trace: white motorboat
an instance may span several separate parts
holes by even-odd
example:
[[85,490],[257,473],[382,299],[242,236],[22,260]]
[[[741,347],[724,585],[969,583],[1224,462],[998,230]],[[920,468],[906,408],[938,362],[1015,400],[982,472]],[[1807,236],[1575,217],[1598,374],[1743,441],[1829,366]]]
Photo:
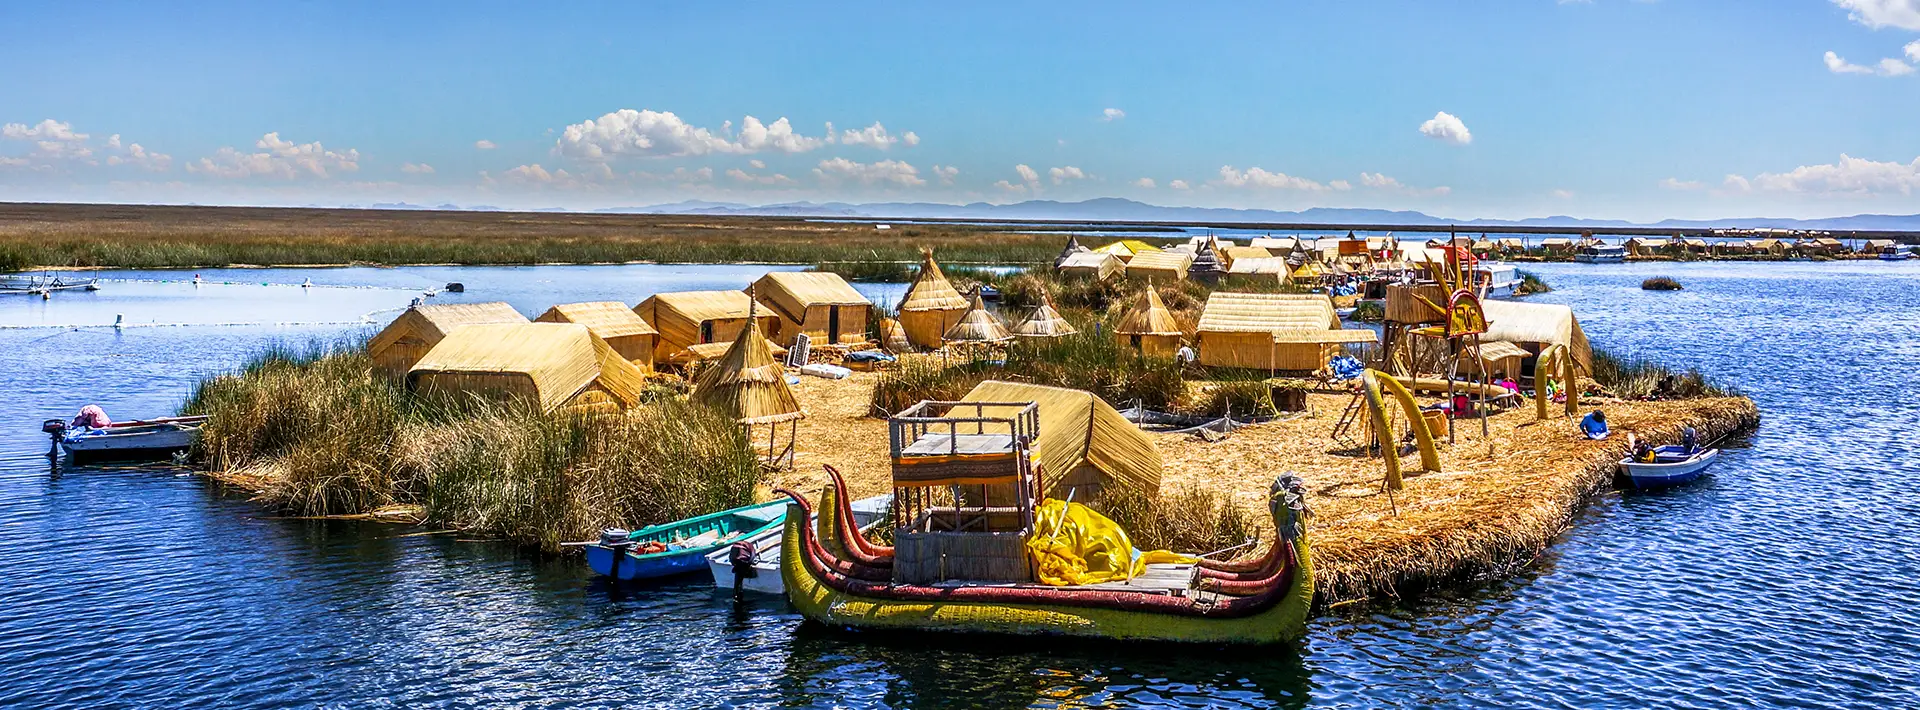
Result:
[[[740,590],[776,595],[785,595],[785,588],[781,571],[781,545],[783,530],[776,529],[743,541],[754,546],[755,554],[753,561],[754,575],[740,580]],[[891,493],[850,502],[855,522],[863,532],[871,530],[887,515],[892,503]],[[735,573],[732,561],[732,548],[717,549],[706,557],[717,590],[728,591],[735,589]]]
[[86,427],[70,428],[61,420],[47,420],[42,430],[58,437],[59,443],[74,461],[161,459],[169,457],[176,452],[187,450],[194,445],[207,416],[171,417],[115,423],[105,427]]
[[1586,247],[1574,255],[1574,261],[1582,263],[1624,263],[1627,255],[1623,246],[1598,244]]
[[1619,461],[1623,472],[1636,489],[1668,487],[1698,479],[1717,458],[1719,450],[1710,448],[1698,448],[1690,450],[1683,446],[1664,446],[1653,449],[1653,462],[1636,461],[1631,457]]

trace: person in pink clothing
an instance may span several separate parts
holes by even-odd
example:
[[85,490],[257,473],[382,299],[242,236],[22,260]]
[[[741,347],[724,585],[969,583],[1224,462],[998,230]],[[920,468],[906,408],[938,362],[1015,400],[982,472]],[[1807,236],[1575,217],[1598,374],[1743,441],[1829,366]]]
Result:
[[98,428],[107,428],[112,422],[102,408],[97,405],[90,404],[83,407],[69,425],[75,428],[85,427]]

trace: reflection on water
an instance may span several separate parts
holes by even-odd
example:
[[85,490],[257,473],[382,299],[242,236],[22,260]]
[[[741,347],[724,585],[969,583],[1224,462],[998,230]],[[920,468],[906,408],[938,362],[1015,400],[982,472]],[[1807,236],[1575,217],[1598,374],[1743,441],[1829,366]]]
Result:
[[[0,346],[0,382],[12,406],[0,413],[0,668],[0,706],[154,707],[158,706],[955,707],[1177,706],[1182,707],[1908,705],[1916,688],[1920,579],[1920,507],[1910,490],[1920,474],[1920,405],[1910,395],[1920,342],[1920,264],[1874,263],[1533,267],[1559,290],[1536,298],[1575,305],[1597,346],[1700,368],[1754,395],[1766,421],[1755,435],[1731,445],[1709,478],[1669,493],[1606,495],[1520,577],[1411,603],[1316,619],[1304,643],[1271,649],[1202,649],[831,632],[802,625],[783,601],[717,592],[699,579],[646,586],[608,586],[571,558],[539,556],[503,545],[373,524],[279,519],[238,496],[175,470],[79,467],[50,472],[37,422],[93,401],[124,417],[170,411],[199,376],[229,368],[272,341],[306,342],[367,331],[361,317],[457,280],[469,290],[430,301],[505,300],[530,316],[561,300],[640,300],[653,291],[744,287],[766,267],[450,267],[200,271],[205,281],[237,283],[192,289],[192,272],[115,272],[98,294],[56,294],[52,301],[0,300],[0,326]],[[1686,292],[1640,292],[1640,278],[1672,274]],[[114,316],[192,326],[101,329]],[[885,299],[903,287],[862,290]]]

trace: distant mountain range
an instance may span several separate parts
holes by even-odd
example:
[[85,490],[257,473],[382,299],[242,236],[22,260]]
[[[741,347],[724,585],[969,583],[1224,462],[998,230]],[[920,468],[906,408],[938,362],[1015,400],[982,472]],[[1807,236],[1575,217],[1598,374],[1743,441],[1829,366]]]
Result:
[[[1432,216],[1421,212],[1348,208],[1314,208],[1298,211],[1166,206],[1153,205],[1122,198],[1099,198],[1076,202],[1033,200],[1009,204],[977,202],[963,205],[918,202],[848,203],[793,202],[761,205],[695,200],[648,206],[598,209],[596,213],[802,217],[867,219],[1022,220],[1108,222],[1163,222],[1189,224],[1276,223],[1301,224],[1367,224],[1587,228],[1630,227],[1670,228],[1776,228],[1810,230],[1920,230],[1920,214],[1896,215],[1865,214],[1840,217],[1805,219],[1752,217],[1709,220],[1665,220],[1653,223],[1587,219],[1561,215],[1517,220],[1481,219],[1458,220]],[[450,203],[432,207],[402,203],[383,203],[365,206],[374,209],[500,210],[492,206],[461,207]],[[549,207],[532,211],[561,212],[568,210]]]

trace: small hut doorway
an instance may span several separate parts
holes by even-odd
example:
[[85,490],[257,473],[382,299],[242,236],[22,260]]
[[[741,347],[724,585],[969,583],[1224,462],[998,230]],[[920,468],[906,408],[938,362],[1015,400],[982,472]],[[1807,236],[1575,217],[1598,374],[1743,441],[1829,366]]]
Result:
[[704,344],[713,342],[714,332],[713,321],[709,320],[705,320],[700,322],[700,343]]
[[837,306],[831,306],[829,309],[829,322],[828,327],[829,343],[838,345],[841,341],[841,309]]

